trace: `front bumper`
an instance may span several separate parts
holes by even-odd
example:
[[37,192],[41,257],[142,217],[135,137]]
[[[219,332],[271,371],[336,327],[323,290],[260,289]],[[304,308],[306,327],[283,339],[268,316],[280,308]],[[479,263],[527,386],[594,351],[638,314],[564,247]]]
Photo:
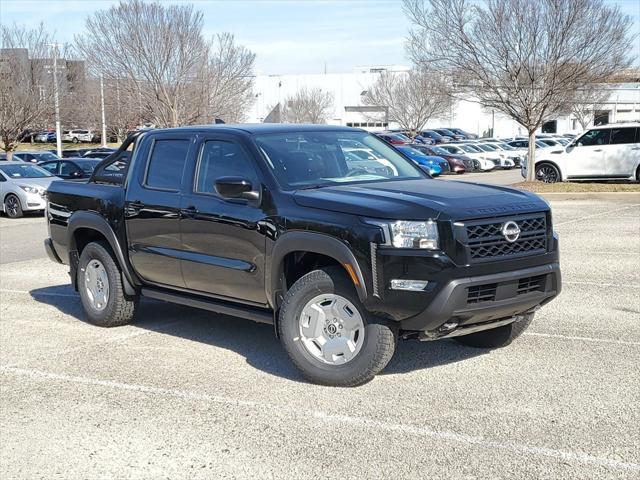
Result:
[[[475,277],[454,279],[447,283],[423,311],[400,322],[400,329],[412,331],[434,331],[446,323],[454,323],[461,326],[508,319],[534,310],[547,303],[561,292],[561,277],[559,263],[553,263],[536,267]],[[532,279],[536,279],[535,288],[528,289],[522,287],[531,283]],[[488,292],[483,298],[475,292]]]
[[53,245],[51,238],[46,238],[44,241],[44,247],[48,257],[52,261],[56,263],[62,264],[63,263],[59,256],[58,255]]
[[46,206],[46,201],[45,197],[40,195],[36,193],[26,193],[20,196],[23,211],[32,211],[45,210]]

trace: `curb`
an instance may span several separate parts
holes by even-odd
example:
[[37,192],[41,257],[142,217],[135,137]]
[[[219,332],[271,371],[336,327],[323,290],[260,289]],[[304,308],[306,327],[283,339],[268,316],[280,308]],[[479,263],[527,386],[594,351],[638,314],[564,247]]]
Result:
[[640,192],[548,192],[546,193],[537,193],[537,195],[541,196],[549,201],[584,200],[614,200],[619,201],[621,200],[640,203]]

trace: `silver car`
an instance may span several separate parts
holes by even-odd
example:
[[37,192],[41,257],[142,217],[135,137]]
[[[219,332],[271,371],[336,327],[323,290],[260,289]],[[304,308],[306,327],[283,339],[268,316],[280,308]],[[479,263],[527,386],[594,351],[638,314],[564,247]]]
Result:
[[0,208],[11,218],[19,218],[27,211],[43,211],[46,206],[46,191],[52,181],[60,179],[44,169],[32,164],[18,161],[2,161],[0,165],[0,197],[2,201]]

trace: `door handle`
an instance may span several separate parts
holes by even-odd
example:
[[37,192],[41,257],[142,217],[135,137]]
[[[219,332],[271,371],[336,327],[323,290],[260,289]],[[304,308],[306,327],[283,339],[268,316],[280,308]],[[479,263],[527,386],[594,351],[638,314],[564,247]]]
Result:
[[145,205],[141,202],[137,200],[135,201],[129,202],[126,206],[125,211],[125,215],[128,217],[132,217],[138,215],[139,211],[143,209]]
[[604,150],[600,149],[595,149],[594,152],[601,152]]
[[193,217],[200,212],[199,211],[195,206],[194,206],[192,205],[180,210],[183,217]]
[[631,150],[640,150],[640,147],[632,147]]

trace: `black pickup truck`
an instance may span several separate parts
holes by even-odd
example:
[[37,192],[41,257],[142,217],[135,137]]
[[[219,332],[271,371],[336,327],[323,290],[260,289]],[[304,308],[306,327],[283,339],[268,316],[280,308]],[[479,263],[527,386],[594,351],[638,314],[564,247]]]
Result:
[[[54,182],[48,190],[47,215],[50,237],[44,243],[50,259],[70,266],[71,283],[78,291],[88,319],[98,326],[118,326],[132,322],[138,299],[144,296],[271,324],[293,362],[308,380],[326,385],[351,386],[367,382],[389,363],[398,339],[434,340],[452,337],[466,345],[484,348],[504,347],[525,330],[538,309],[559,294],[561,286],[557,235],[553,232],[549,205],[536,195],[509,188],[433,179],[390,145],[367,132],[340,126],[264,125],[224,125],[154,130],[132,137],[97,167],[88,183]],[[355,161],[344,153],[350,149],[366,149],[374,160]]]

